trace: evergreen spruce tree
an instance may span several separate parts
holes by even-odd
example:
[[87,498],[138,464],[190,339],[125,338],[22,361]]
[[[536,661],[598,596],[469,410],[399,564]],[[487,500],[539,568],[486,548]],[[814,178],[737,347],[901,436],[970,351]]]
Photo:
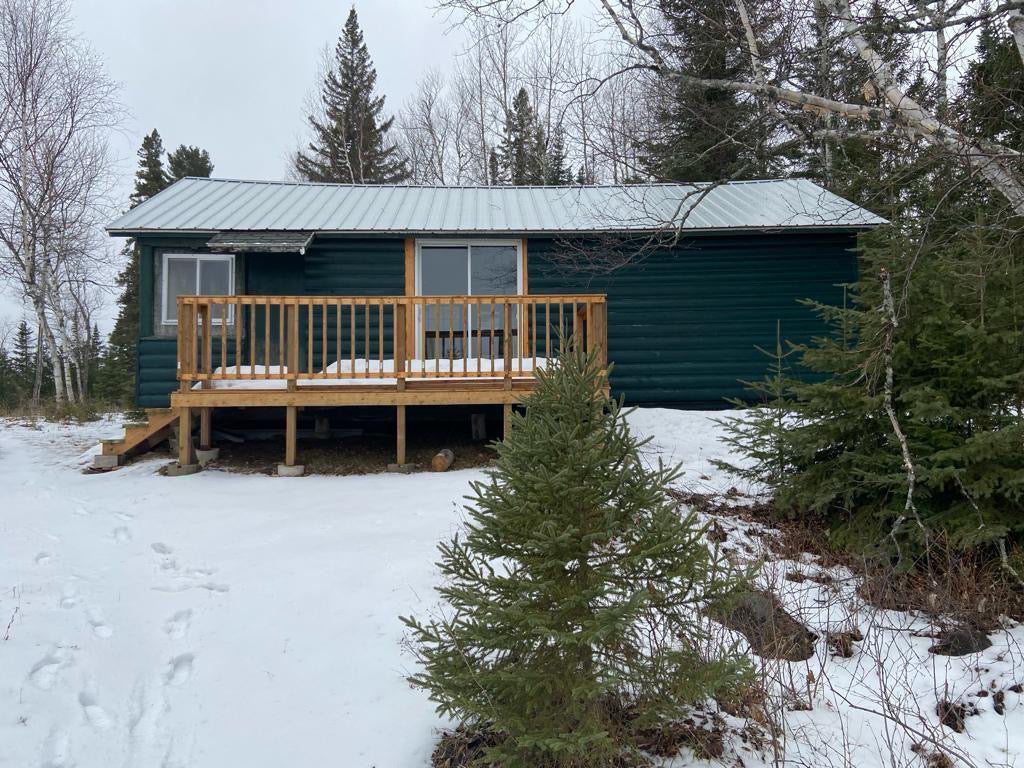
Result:
[[26,321],[22,320],[18,325],[15,335],[12,363],[18,386],[23,392],[30,392],[35,369],[35,350],[36,346],[31,329]]
[[[753,148],[759,143],[754,133],[758,125],[756,105],[728,90],[674,83],[667,91],[655,95],[658,101],[655,113],[656,128],[653,138],[642,141],[639,147],[646,170],[656,178],[677,181],[713,181],[735,178],[750,178],[765,174],[767,170],[758,166]],[[677,64],[683,71],[698,72],[703,78],[742,79],[749,77],[749,57],[743,44],[743,32],[733,7],[714,0],[662,0],[660,6],[670,26],[670,35],[666,36]]]
[[309,115],[308,121],[313,131],[313,139],[306,152],[300,151],[295,155],[294,168],[299,176],[309,181],[351,183],[395,183],[407,180],[410,176],[407,161],[401,157],[398,146],[387,139],[394,117],[382,118],[385,97],[375,95],[377,76],[362,34],[354,7],[352,8],[336,45],[333,68],[327,72],[321,91],[323,115]]
[[[118,315],[109,338],[105,356],[100,365],[96,385],[97,394],[113,403],[130,403],[134,390],[139,320],[139,256],[136,242],[129,238],[120,252],[126,264],[115,281],[121,290],[118,300]],[[135,176],[135,187],[130,197],[130,203],[133,208],[166,188],[171,181],[164,168],[163,160],[164,150],[159,131],[155,129],[144,137],[138,153],[138,166]]]
[[701,612],[728,599],[742,583],[721,554],[704,544],[703,529],[692,514],[682,512],[666,491],[679,470],[646,467],[619,404],[605,395],[606,380],[595,359],[573,345],[554,370],[538,372],[537,390],[526,400],[526,416],[514,415],[510,432],[498,446],[498,460],[487,481],[473,484],[465,531],[440,547],[444,584],[438,590],[449,608],[429,621],[406,619],[423,669],[410,680],[428,691],[440,711],[475,729],[486,729],[497,737],[483,764],[523,768],[541,766],[617,766],[644,762],[634,743],[639,729],[656,728],[685,715],[688,705],[735,685],[745,674],[746,664],[727,648],[712,653]]
[[544,183],[550,185],[559,185],[570,184],[573,179],[572,169],[567,162],[563,129],[558,128],[553,133],[544,149]]
[[88,360],[88,366],[86,372],[86,380],[88,387],[87,395],[91,397],[95,395],[97,391],[97,383],[101,361],[104,355],[104,347],[101,335],[97,324],[94,323],[89,339]]
[[177,149],[167,155],[167,172],[172,181],[187,177],[200,177],[207,178],[211,176],[214,168],[208,151],[195,146],[180,145]]
[[489,184],[492,186],[498,185],[502,183],[499,161],[496,149],[492,148],[489,155],[488,160]]
[[529,100],[529,96],[525,88],[520,88],[513,100],[511,110],[507,116],[502,138],[492,160],[496,172],[491,175],[500,182],[516,185],[553,185],[570,183],[572,179],[571,169],[567,166],[563,132],[559,127],[549,137],[545,132]]
[[[126,264],[116,279],[121,291],[118,299],[119,311],[107,344],[97,365],[96,375],[93,379],[95,394],[112,403],[129,404],[134,393],[139,315],[139,255],[135,240],[129,239],[120,253]],[[162,140],[156,129],[144,137],[138,153],[138,168],[135,175],[135,187],[130,197],[131,207],[135,207],[166,188],[174,181],[185,176],[207,177],[212,173],[213,165],[208,152],[195,146],[182,145],[168,156],[168,170],[164,166],[164,152]]]
[[20,399],[20,391],[17,385],[17,378],[14,367],[13,360],[4,345],[0,344],[0,407],[10,408],[16,405]]
[[163,165],[164,149],[162,139],[155,128],[151,133],[145,136],[137,153],[139,165],[135,175],[135,187],[130,199],[131,207],[138,205],[164,189],[170,183]]
[[542,184],[542,164],[539,148],[542,143],[535,115],[525,88],[520,88],[514,98],[506,120],[502,137],[497,150],[497,155],[502,181],[514,185]]

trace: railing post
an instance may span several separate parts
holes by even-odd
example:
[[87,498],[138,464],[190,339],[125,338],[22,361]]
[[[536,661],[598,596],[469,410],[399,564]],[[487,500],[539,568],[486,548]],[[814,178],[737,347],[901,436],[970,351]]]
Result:
[[[404,390],[406,386],[405,371],[407,354],[406,347],[407,304],[399,299],[394,305],[394,327],[393,331],[394,345],[394,371],[397,378],[397,386],[398,390]],[[398,463],[404,463],[400,458]]]
[[299,306],[297,302],[291,302],[287,305],[288,313],[288,320],[287,365],[288,369],[287,376],[287,390],[294,391],[297,387],[297,379],[299,364]]
[[202,362],[201,364],[203,372],[207,376],[202,383],[202,389],[210,388],[212,384],[208,377],[213,374],[212,355],[212,342],[213,334],[211,318],[211,306],[209,301],[204,301],[199,307],[202,323]]
[[511,389],[512,363],[512,342],[510,316],[510,305],[508,299],[503,300],[503,342],[504,352],[503,359],[504,379],[505,389]]
[[194,371],[194,351],[192,347],[193,328],[194,320],[193,306],[189,303],[184,302],[180,296],[177,300],[178,310],[178,325],[177,329],[178,345],[178,378],[180,382],[181,391],[186,392],[192,387],[191,375]]

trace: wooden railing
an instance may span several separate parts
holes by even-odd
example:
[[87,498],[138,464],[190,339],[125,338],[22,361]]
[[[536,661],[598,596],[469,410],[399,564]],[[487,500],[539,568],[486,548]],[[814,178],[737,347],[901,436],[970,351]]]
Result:
[[284,380],[291,389],[302,380],[389,380],[401,389],[409,378],[511,379],[532,376],[534,371],[559,354],[559,341],[575,337],[606,360],[606,296],[589,295],[368,297],[307,296],[182,296],[178,298],[178,377],[185,391],[199,381],[204,388],[219,380],[246,381]]

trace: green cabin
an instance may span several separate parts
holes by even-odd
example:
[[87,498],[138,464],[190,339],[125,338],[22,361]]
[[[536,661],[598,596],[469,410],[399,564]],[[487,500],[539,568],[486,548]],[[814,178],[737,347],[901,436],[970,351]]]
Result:
[[[208,389],[227,404],[248,405],[238,391],[299,390],[334,371],[337,384],[410,384],[418,360],[436,388],[443,381],[480,384],[488,358],[521,373],[552,350],[543,346],[560,312],[563,332],[576,320],[601,324],[588,331],[612,363],[611,387],[630,404],[704,408],[748,395],[740,381],[761,378],[768,362],[758,348],[774,348],[778,327],[785,341],[802,342],[823,331],[822,323],[800,300],[841,303],[844,285],[856,279],[856,234],[885,220],[805,180],[744,181],[713,185],[652,184],[621,186],[515,187],[479,188],[316,184],[184,178],[108,226],[110,235],[135,237],[140,249],[140,318],[136,402],[143,408],[171,407],[173,394]],[[583,302],[585,319],[571,296],[604,296],[600,305]],[[360,303],[359,297],[408,297],[397,303]],[[181,302],[196,296],[229,297],[211,305]],[[332,403],[325,384],[316,390],[324,405]],[[354,404],[378,404],[367,390]],[[403,344],[401,364],[396,361],[399,321]]]

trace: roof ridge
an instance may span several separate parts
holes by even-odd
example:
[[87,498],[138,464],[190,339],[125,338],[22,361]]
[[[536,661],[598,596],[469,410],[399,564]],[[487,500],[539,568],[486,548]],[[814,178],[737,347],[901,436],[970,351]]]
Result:
[[714,184],[718,186],[733,186],[753,184],[778,184],[793,181],[806,181],[816,185],[812,180],[802,177],[791,177],[733,180],[719,182],[697,181],[670,181],[629,183],[561,184],[550,185],[544,184],[510,185],[456,184],[443,184],[355,183],[277,180],[242,178],[184,176],[175,181],[189,181],[288,186],[311,186],[360,189],[373,188],[404,189],[448,189],[471,190],[539,190],[622,189],[664,187],[689,187],[706,186]]

